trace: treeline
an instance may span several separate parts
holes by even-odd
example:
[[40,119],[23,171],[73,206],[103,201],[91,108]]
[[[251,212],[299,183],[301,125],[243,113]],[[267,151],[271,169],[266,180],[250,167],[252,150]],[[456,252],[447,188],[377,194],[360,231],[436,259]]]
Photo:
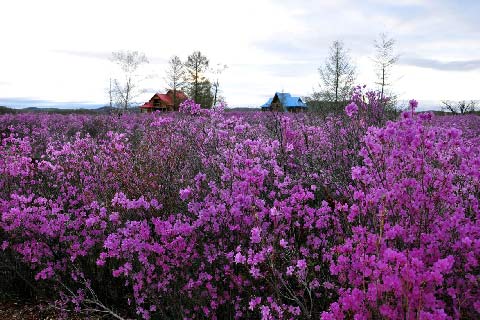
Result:
[[[318,68],[320,79],[318,90],[314,91],[312,95],[305,98],[307,104],[311,111],[327,114],[333,112],[341,112],[350,99],[353,89],[356,84],[357,72],[355,64],[353,63],[348,50],[342,41],[336,40],[332,43],[328,54],[323,65]],[[398,56],[395,52],[395,40],[384,33],[381,33],[374,43],[375,54],[372,58],[376,75],[375,85],[380,93],[381,103],[385,110],[395,113],[397,110],[396,103],[396,96],[392,89],[392,71],[393,67],[398,60]]]
[[[220,85],[218,75],[225,70],[228,66],[219,64],[214,68],[210,68],[210,60],[199,51],[194,51],[184,62],[176,55],[170,58],[166,78],[168,87],[174,91],[174,98],[176,98],[176,91],[179,89],[185,92],[193,100],[204,108],[210,108],[225,99],[220,94]],[[206,76],[206,72],[210,72],[216,76],[214,79],[210,79]]]
[[[184,60],[175,55],[169,59],[165,77],[168,88],[174,91],[182,90],[191,99],[205,108],[209,108],[224,100],[220,93],[220,87],[219,76],[228,66],[219,64],[212,68],[209,59],[199,51],[195,51]],[[349,99],[356,81],[356,68],[350,57],[349,51],[341,40],[332,42],[329,53],[323,65],[318,68],[320,79],[319,87],[311,96],[304,98],[311,111],[328,113],[341,110]],[[115,79],[110,84],[110,106],[116,106],[123,109],[130,108],[136,97],[145,92],[139,85],[141,78],[138,73],[140,67],[149,62],[145,55],[136,51],[121,51],[112,53],[112,61],[118,65],[123,72],[123,79]],[[379,89],[385,108],[394,110],[396,103],[395,96],[390,88],[392,83],[391,79],[392,69],[398,58],[394,51],[395,40],[382,33],[374,43],[375,51],[374,64],[377,77],[376,83]],[[176,107],[178,102],[174,101]],[[211,75],[210,79],[207,74]]]
[[[174,105],[178,106],[176,91],[182,90],[188,97],[193,100],[204,108],[210,108],[223,101],[225,97],[221,96],[219,76],[228,66],[219,64],[211,67],[209,59],[199,51],[195,51],[184,60],[176,55],[172,56],[169,60],[165,76],[168,88],[174,91]],[[146,91],[140,87],[140,82],[145,78],[141,76],[139,71],[142,66],[149,63],[146,55],[137,51],[119,51],[112,54],[112,61],[119,66],[123,74],[123,78],[117,78],[110,82],[109,96],[110,102],[110,106],[115,106],[124,110],[131,108],[134,100]],[[210,79],[207,74],[211,75]]]
[[[358,84],[357,77],[357,69],[350,56],[350,51],[342,41],[336,40],[331,45],[327,56],[324,62],[318,69],[320,79],[318,86],[311,95],[304,98],[309,110],[324,115],[341,112],[350,99],[354,88]],[[168,88],[174,91],[173,98],[177,98],[176,92],[181,89],[188,97],[206,109],[226,100],[221,94],[219,77],[228,66],[219,64],[212,67],[209,59],[199,51],[195,51],[184,60],[175,55],[170,58],[164,78]],[[109,93],[110,107],[117,107],[125,110],[133,106],[135,99],[145,92],[140,85],[142,78],[139,71],[140,67],[149,63],[147,57],[142,53],[135,51],[120,51],[112,53],[112,61],[118,65],[123,73],[123,77],[111,80]],[[373,54],[371,58],[376,77],[374,84],[380,95],[381,106],[386,112],[396,116],[399,111],[397,96],[393,87],[394,82],[393,69],[399,58],[395,48],[396,40],[382,32],[373,43]],[[457,102],[443,101],[442,110],[449,113],[458,114],[474,113],[478,109],[475,101],[461,101]],[[179,101],[174,101],[174,106],[178,106]]]
[[[83,115],[108,114],[109,114],[115,109],[108,107],[102,107],[94,109],[76,108],[77,107],[65,108],[57,108],[35,107],[29,107],[14,109],[16,108],[11,108],[4,106],[0,106],[0,115],[7,114],[33,113],[54,114],[61,114],[68,115],[72,114]],[[134,109],[137,111],[138,113],[138,109]]]
[[[354,87],[357,83],[357,73],[355,64],[353,63],[348,50],[343,42],[336,40],[332,44],[325,62],[318,69],[320,77],[320,81],[318,89],[305,99],[310,111],[326,115],[334,112],[343,112],[343,109],[350,99]],[[398,62],[399,56],[395,51],[395,40],[384,33],[381,33],[374,42],[374,54],[371,58],[376,77],[374,84],[379,93],[382,101],[381,105],[386,113],[395,116],[400,110],[398,103],[398,98],[393,88],[394,80],[392,75],[394,66]],[[456,101],[451,101],[445,100],[441,102],[441,112],[436,113],[455,114],[475,114],[479,112],[478,107],[478,101],[468,101],[464,100]]]

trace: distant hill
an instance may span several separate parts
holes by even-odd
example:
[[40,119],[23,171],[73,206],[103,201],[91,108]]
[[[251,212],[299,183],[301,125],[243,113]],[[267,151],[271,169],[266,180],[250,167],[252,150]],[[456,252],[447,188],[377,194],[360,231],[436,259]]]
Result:
[[[109,106],[105,106],[97,108],[79,108],[71,109],[51,107],[37,107],[15,108],[11,108],[4,106],[0,106],[0,114],[15,113],[44,113],[67,114],[108,114],[115,113],[117,109]],[[141,111],[138,107],[129,108],[129,112],[138,113]]]
[[16,109],[17,112],[22,113],[47,113],[66,114],[95,114],[97,109],[68,109],[49,107],[26,107],[28,108]]
[[[44,113],[67,114],[113,114],[117,112],[117,108],[106,106],[101,107],[97,108],[87,109],[69,109],[49,107],[30,107],[19,109],[11,108],[4,106],[0,106],[0,114],[31,113]],[[225,111],[228,112],[251,112],[260,111],[260,108],[240,107],[234,108],[226,108]],[[417,110],[420,112],[433,112],[437,115],[451,115],[451,113],[440,110],[433,108],[424,107],[423,110]],[[134,108],[129,108],[129,112],[134,113],[140,113],[140,107],[132,107]],[[480,115],[480,110],[474,112],[474,114]]]
[[92,109],[89,111],[92,111],[96,113],[103,114],[109,114],[114,112],[115,110],[115,108],[108,106],[104,106],[96,109]]
[[5,106],[0,106],[0,114],[16,113],[16,110],[14,109],[9,108]]

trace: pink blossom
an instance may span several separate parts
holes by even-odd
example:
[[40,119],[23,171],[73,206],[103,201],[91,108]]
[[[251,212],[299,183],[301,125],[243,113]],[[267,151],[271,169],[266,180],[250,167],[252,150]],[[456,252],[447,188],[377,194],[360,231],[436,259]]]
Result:
[[346,106],[345,109],[346,114],[350,117],[351,117],[358,112],[358,106],[353,102],[352,102]]

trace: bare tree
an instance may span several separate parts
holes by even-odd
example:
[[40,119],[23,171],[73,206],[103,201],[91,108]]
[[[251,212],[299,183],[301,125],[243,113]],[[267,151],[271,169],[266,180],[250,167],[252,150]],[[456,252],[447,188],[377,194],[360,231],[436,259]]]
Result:
[[220,87],[219,80],[220,74],[224,72],[228,67],[227,65],[216,64],[216,68],[212,69],[212,73],[213,73],[215,78],[213,83],[212,86],[214,96],[213,99],[213,105],[215,106],[217,103],[218,95],[220,91]]
[[468,103],[464,100],[462,101],[455,102],[445,101],[441,101],[444,106],[443,105],[442,110],[453,113],[454,114],[464,114],[471,113],[475,111],[477,106],[477,102],[472,100]]
[[[204,72],[207,71],[209,65],[209,61],[206,57],[202,55],[200,51],[196,51],[187,58],[185,65],[186,71],[186,87],[190,97],[194,99],[198,103],[202,104],[203,107],[210,107],[207,104],[207,100],[211,100],[204,96],[211,88],[211,84],[208,80],[204,75]],[[211,91],[209,94],[211,95]]]
[[112,53],[111,61],[119,66],[123,73],[123,80],[114,79],[113,95],[114,95],[117,105],[124,110],[128,109],[134,99],[143,92],[139,87],[140,76],[137,72],[142,65],[149,62],[145,54],[137,51],[118,51]]
[[394,64],[398,61],[398,56],[394,52],[395,39],[389,38],[386,33],[381,33],[378,39],[374,41],[374,46],[376,51],[376,55],[373,59],[375,66],[377,76],[377,80],[376,84],[380,86],[381,96],[383,101],[383,99],[386,88],[391,85],[390,80],[392,68]]
[[184,81],[185,77],[185,68],[180,58],[176,55],[171,57],[169,61],[169,65],[166,78],[169,89],[173,89],[173,99],[174,109],[177,109],[178,105],[177,96],[177,90],[183,87],[185,83]]
[[336,107],[338,107],[338,102],[347,100],[353,86],[355,79],[355,68],[348,54],[348,50],[344,46],[343,42],[339,41],[334,41],[330,49],[329,55],[326,60],[324,66],[322,66],[318,69],[321,77],[321,81],[320,88],[321,88],[320,95],[324,101],[334,102]]

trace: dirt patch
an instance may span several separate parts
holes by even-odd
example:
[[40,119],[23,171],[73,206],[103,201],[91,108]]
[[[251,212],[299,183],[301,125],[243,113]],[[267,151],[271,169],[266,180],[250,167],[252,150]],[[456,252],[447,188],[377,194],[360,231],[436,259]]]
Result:
[[[54,308],[53,308],[51,304],[38,302],[36,303],[30,303],[15,301],[0,301],[0,319],[11,320],[17,319],[20,320],[56,320],[60,318],[60,312]],[[67,319],[75,320],[98,319],[100,318],[85,317],[77,315],[69,315]]]

